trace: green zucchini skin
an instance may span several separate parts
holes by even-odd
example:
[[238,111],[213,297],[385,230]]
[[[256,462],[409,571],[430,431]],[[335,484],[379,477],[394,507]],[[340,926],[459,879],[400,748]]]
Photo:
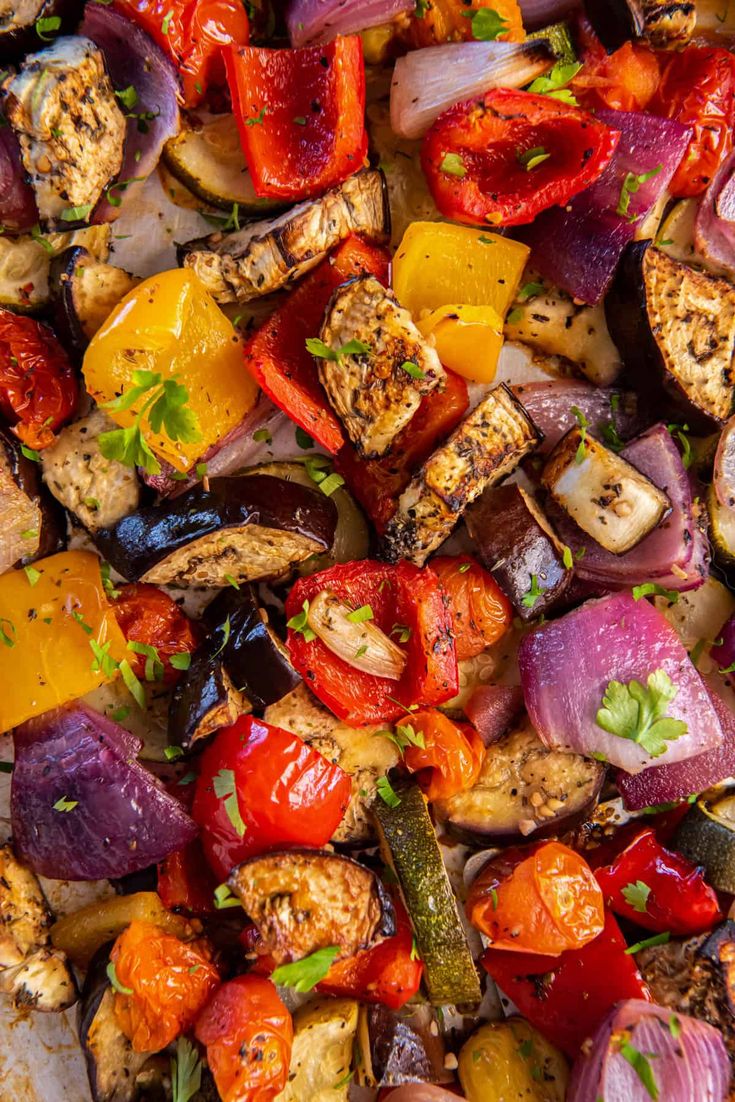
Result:
[[684,856],[695,864],[703,867],[707,881],[714,889],[735,894],[735,829],[717,815],[717,806],[725,801],[735,801],[735,789],[704,793],[679,825],[673,840],[673,847]]
[[445,869],[435,831],[428,813],[426,801],[418,785],[407,781],[393,786],[400,803],[392,809],[379,797],[372,807],[383,857],[396,874],[414,930],[419,955],[425,965],[424,978],[430,1001],[433,1005],[453,1004],[469,1008],[477,1006],[481,998],[479,979],[465,934],[456,899]]

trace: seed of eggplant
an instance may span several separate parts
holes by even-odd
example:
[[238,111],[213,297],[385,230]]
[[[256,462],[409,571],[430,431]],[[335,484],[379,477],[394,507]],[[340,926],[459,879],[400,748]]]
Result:
[[358,622],[349,619],[352,609],[334,594],[328,591],[321,591],[310,603],[308,614],[308,625],[332,652],[353,667],[367,673],[397,681],[402,677],[406,662],[406,654],[382,630],[369,620]]

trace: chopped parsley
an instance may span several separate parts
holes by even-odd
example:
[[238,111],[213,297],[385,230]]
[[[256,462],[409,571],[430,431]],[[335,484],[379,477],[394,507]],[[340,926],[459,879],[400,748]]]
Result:
[[302,611],[288,620],[286,626],[297,633],[302,634],[306,642],[313,641],[317,636],[308,624],[309,603],[308,599],[303,601]]
[[346,614],[346,619],[357,624],[372,620],[374,617],[373,611],[370,605],[364,605]]
[[378,794],[381,798],[390,808],[394,809],[400,805],[401,799],[394,790],[387,776],[380,776],[376,782],[376,789]]
[[224,807],[229,820],[239,837],[243,837],[246,831],[246,826],[241,816],[236,787],[234,770],[222,769],[213,777],[213,785],[216,796],[224,801]]
[[69,800],[65,795],[56,801],[53,805],[53,810],[60,812],[69,812],[78,806],[78,800]]
[[300,993],[308,993],[320,982],[325,978],[331,966],[339,952],[339,946],[328,946],[317,950],[306,957],[292,963],[282,965],[274,970],[270,978],[277,985],[290,987]]
[[149,474],[159,474],[162,468],[143,435],[142,424],[145,417],[152,432],[159,434],[164,430],[170,441],[195,442],[202,438],[198,418],[187,405],[189,394],[187,387],[172,378],[164,379],[161,374],[147,370],[135,370],[133,374],[133,385],[118,397],[104,404],[105,408],[118,412],[130,409],[138,403],[142,403],[130,427],[117,429],[101,434],[99,438],[99,446],[104,457],[131,467],[142,466]]
[[636,882],[627,884],[622,890],[622,895],[626,903],[635,911],[642,914],[647,913],[647,902],[651,892],[651,887],[641,880],[637,880]]
[[499,14],[495,9],[487,8],[482,8],[476,11],[462,12],[463,17],[471,19],[472,34],[474,39],[480,41],[494,41],[508,30],[508,21]]
[[107,965],[106,972],[109,981],[113,989],[118,993],[124,995],[133,995],[133,989],[122,985],[117,976],[114,962],[110,960]]
[[572,406],[571,411],[574,415],[578,425],[579,429],[580,440],[575,457],[575,464],[579,465],[584,461],[587,451],[587,431],[589,423],[584,413],[576,406]]
[[524,607],[529,608],[533,608],[537,601],[545,592],[544,588],[539,586],[538,576],[535,574],[531,574],[531,587],[521,598]]
[[559,61],[554,66],[550,72],[535,79],[529,86],[527,91],[534,94],[543,95],[556,99],[568,105],[577,107],[578,103],[574,95],[567,87],[583,67],[581,63],[577,62],[566,63]]
[[242,906],[240,899],[234,895],[227,884],[221,884],[215,889],[213,902],[216,909],[224,909]]
[[680,594],[676,591],[668,589],[654,582],[648,582],[633,587],[632,592],[633,598],[637,601],[651,595],[664,597],[672,604],[677,603]]
[[651,757],[657,757],[665,753],[668,741],[673,741],[686,734],[688,727],[684,721],[666,716],[666,708],[678,695],[678,689],[663,669],[658,669],[649,675],[645,686],[635,679],[625,684],[614,680],[609,682],[602,701],[602,707],[597,711],[596,722],[602,729],[614,735],[637,742]]
[[516,154],[518,162],[525,168],[527,172],[530,172],[550,158],[551,154],[547,152],[544,147],[534,147],[528,150],[519,152]]
[[660,164],[648,172],[639,175],[629,172],[624,177],[618,202],[616,213],[632,222],[636,220],[638,216],[629,216],[631,197],[639,191],[640,187],[662,171],[663,166]]
[[440,171],[448,175],[454,176],[458,178],[463,178],[467,175],[467,170],[460,155],[455,153],[445,152],[439,165]]
[[186,1037],[179,1036],[176,1043],[176,1051],[170,1060],[172,1102],[189,1102],[199,1091],[201,1086],[202,1066],[200,1058],[196,1049]]
[[369,353],[371,349],[367,344],[356,339],[351,340],[338,349],[333,349],[327,345],[320,338],[306,338],[306,349],[315,357],[339,363],[342,357],[346,355],[359,355]]

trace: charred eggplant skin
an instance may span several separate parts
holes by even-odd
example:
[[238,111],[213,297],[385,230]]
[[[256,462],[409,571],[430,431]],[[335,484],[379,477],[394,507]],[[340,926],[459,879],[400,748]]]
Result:
[[[220,650],[222,661],[236,687],[246,695],[257,711],[281,700],[300,683],[301,677],[292,666],[286,650],[262,615],[254,587],[242,584],[238,591],[231,587],[222,591],[207,608],[204,619]],[[229,622],[229,634],[225,637],[223,625]]]
[[111,528],[98,530],[94,536],[95,543],[106,559],[126,578],[138,580],[174,552],[195,544],[197,540],[228,528],[241,528],[252,524],[283,531],[312,540],[326,551],[333,541],[337,516],[335,505],[325,495],[294,483],[268,476],[252,475],[245,478],[227,477],[212,479],[207,490],[200,484],[168,503],[165,509],[154,506],[142,508],[124,518]]
[[71,33],[82,14],[83,3],[79,0],[42,0],[30,22],[25,24],[19,24],[11,29],[0,30],[0,63],[4,64],[19,59],[25,54],[39,49],[42,45],[36,30],[37,20],[57,17],[61,19],[61,26],[54,34]]
[[188,670],[175,687],[170,701],[168,717],[168,733],[171,744],[180,746],[187,751],[199,746],[204,740],[221,728],[232,724],[247,709],[247,703],[235,689],[218,656],[213,652],[215,648],[211,646],[204,650],[199,650],[194,657]]
[[694,32],[696,24],[696,4],[691,0],[585,0],[585,11],[596,33],[609,53],[614,52],[630,39],[644,38],[654,47],[661,49],[685,46]]
[[586,14],[594,29],[608,53],[612,53],[630,39],[640,38],[644,34],[645,24],[640,0],[585,0],[584,6]]
[[[648,316],[648,277],[655,278],[655,265],[677,265],[682,275],[712,284],[721,295],[735,295],[735,290],[724,280],[691,270],[654,247],[650,239],[631,243],[626,249],[605,302],[606,317],[612,338],[622,355],[626,372],[639,391],[646,392],[660,411],[662,397],[665,403],[661,415],[668,411],[675,418],[685,417],[693,432],[706,434],[721,426],[729,417],[735,404],[735,388],[731,356],[725,355],[726,365],[719,371],[702,364],[703,355],[694,360],[704,375],[721,375],[721,384],[730,395],[729,405],[716,413],[693,400],[692,389],[685,391],[668,369],[658,339],[665,338],[662,323]],[[679,326],[688,325],[693,336],[696,331],[700,342],[707,338],[708,351],[716,351],[722,337],[719,333],[706,334],[704,325],[695,317],[690,316],[686,319],[679,319]],[[671,326],[677,322],[674,312],[675,303],[671,303]],[[729,302],[729,314],[735,312],[735,306]],[[707,328],[713,328],[709,320]]]

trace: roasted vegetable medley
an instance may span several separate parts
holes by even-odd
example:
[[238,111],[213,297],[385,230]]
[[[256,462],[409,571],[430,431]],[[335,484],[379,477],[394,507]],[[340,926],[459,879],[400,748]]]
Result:
[[21,0],[0,4],[0,862],[0,1099],[51,1102],[733,1102],[735,1077],[735,5],[719,0]]

